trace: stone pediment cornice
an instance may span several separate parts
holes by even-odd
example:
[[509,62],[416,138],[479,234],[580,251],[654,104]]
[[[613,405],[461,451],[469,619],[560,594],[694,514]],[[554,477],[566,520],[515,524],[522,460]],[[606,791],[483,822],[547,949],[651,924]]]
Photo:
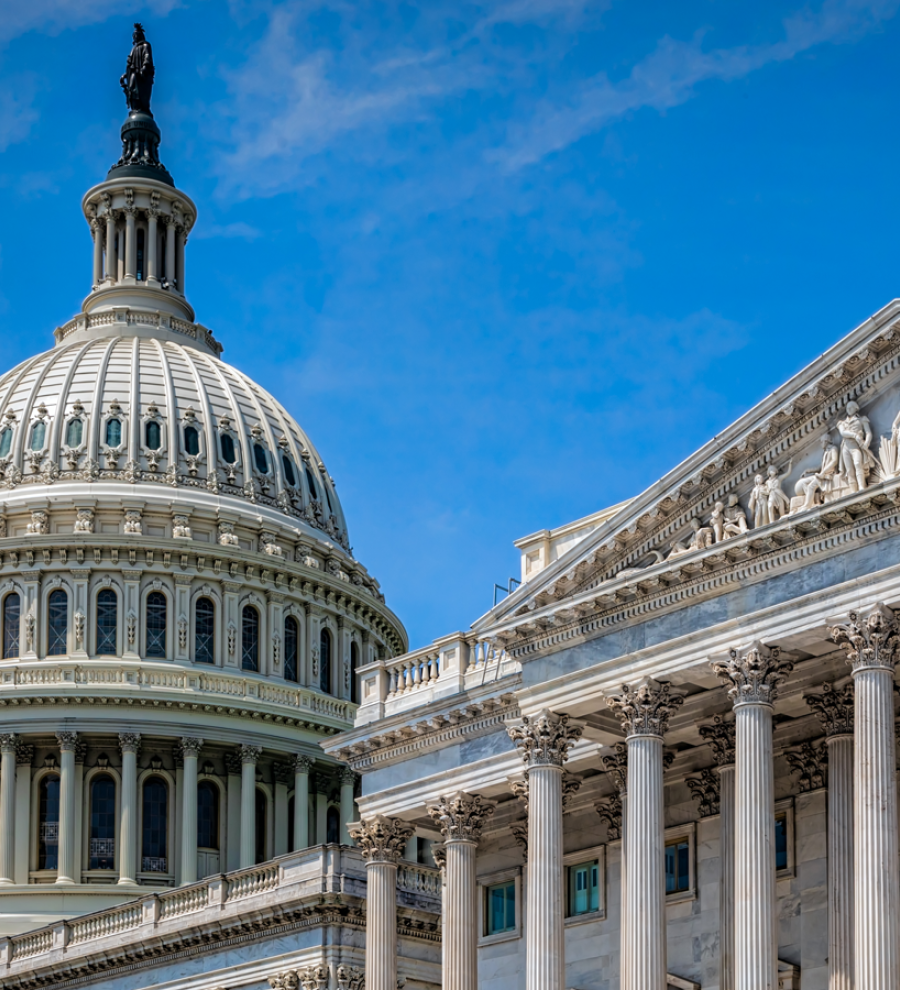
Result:
[[[761,541],[781,530],[776,524],[750,531],[746,537],[729,539],[707,550],[679,554],[676,559],[661,560],[694,519],[709,515],[717,501],[724,501],[731,495],[746,496],[755,475],[788,461],[796,450],[808,448],[811,440],[829,431],[850,401],[858,400],[864,407],[897,377],[900,366],[900,301],[895,300],[637,498],[558,560],[521,587],[474,625],[476,633],[508,643],[523,637],[509,633],[514,619],[537,621],[560,610],[561,603],[594,614],[590,592],[600,588],[610,592],[635,582],[647,584],[657,578],[664,585],[681,582],[681,574],[709,572],[709,560],[719,555],[732,562],[749,548],[750,555],[760,556]],[[782,520],[792,527],[830,530],[836,514],[857,503],[852,496]],[[892,483],[881,483],[861,493],[864,498],[887,492]],[[659,563],[640,567],[655,555]]]

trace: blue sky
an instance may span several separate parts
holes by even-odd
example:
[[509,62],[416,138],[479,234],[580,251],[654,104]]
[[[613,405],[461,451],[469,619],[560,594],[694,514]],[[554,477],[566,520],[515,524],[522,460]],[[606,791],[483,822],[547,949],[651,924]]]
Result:
[[163,132],[162,159],[201,212],[188,248],[187,291],[200,319],[226,344],[225,357],[280,397],[315,440],[338,485],[356,554],[373,571],[418,646],[473,621],[491,605],[493,584],[519,573],[512,539],[577,518],[637,493],[898,293],[899,0],[889,2],[759,3],[545,0],[407,3],[155,0],[153,5],[115,0],[0,0],[0,308],[4,367],[52,344],[51,330],[76,312],[90,282],[91,248],[79,198],[115,161],[125,106],[118,86],[134,20],[144,21],[158,66],[153,110]]

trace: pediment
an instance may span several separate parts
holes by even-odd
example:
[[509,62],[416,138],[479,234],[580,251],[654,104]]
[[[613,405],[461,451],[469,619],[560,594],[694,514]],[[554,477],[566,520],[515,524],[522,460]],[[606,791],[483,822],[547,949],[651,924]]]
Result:
[[532,638],[556,624],[575,623],[600,609],[657,592],[670,592],[681,583],[741,561],[749,561],[790,544],[824,534],[891,501],[900,490],[900,442],[893,428],[900,419],[900,300],[893,301],[617,513],[474,624],[474,631],[508,645]]

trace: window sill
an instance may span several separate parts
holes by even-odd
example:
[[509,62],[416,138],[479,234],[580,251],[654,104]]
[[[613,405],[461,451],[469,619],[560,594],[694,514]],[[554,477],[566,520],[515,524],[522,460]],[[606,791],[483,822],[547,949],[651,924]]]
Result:
[[522,936],[520,929],[510,931],[497,933],[492,935],[481,936],[478,943],[479,947],[492,945],[515,940],[520,939]]
[[666,905],[676,904],[696,900],[696,892],[693,890],[688,890],[669,894],[666,895]]
[[606,919],[606,913],[604,909],[592,912],[583,914],[568,916],[565,920],[565,927],[574,927],[579,925],[602,921]]

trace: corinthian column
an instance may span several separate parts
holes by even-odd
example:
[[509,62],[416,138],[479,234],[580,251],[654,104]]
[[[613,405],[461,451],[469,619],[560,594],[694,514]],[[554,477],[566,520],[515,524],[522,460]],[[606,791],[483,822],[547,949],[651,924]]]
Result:
[[855,845],[855,948],[856,986],[862,990],[895,990],[900,984],[900,964],[898,960],[900,885],[898,878],[898,836],[895,739],[893,703],[894,674],[900,641],[895,613],[879,602],[865,618],[851,612],[848,623],[832,628],[833,640],[844,647],[852,668],[855,698],[854,819]]
[[194,737],[181,737],[181,749],[183,765],[182,776],[183,786],[182,809],[181,865],[180,882],[185,885],[197,881],[198,799],[198,757],[203,744],[203,739]]
[[241,785],[241,824],[240,869],[255,865],[256,857],[256,764],[261,754],[261,747],[244,744],[241,748],[242,778]]
[[379,815],[371,819],[352,824],[349,832],[367,861],[367,893],[365,974],[366,990],[397,990],[397,929],[396,882],[397,866],[407,841],[414,831],[413,827],[402,821]]
[[349,824],[354,817],[354,790],[358,775],[350,767],[345,767],[339,772],[340,788],[340,809],[341,813],[340,834],[340,843],[344,845],[350,845]]
[[569,716],[545,710],[532,717],[523,717],[508,724],[507,731],[522,755],[528,777],[528,851],[529,869],[526,918],[526,990],[563,990],[565,983],[564,896],[562,823],[563,815],[562,768],[572,744],[582,733],[582,726],[570,723]]
[[624,850],[627,885],[624,898],[623,935],[622,946],[623,990],[667,990],[667,961],[665,916],[663,738],[672,711],[683,703],[683,697],[670,694],[670,685],[648,680],[635,689],[623,684],[622,695],[608,699],[608,704],[620,719],[626,732],[628,812],[625,822]]
[[720,817],[720,860],[721,866],[720,901],[720,990],[734,990],[734,921],[735,837],[734,826],[735,804],[735,723],[716,716],[712,725],[700,726],[700,733],[708,742],[713,750],[719,773]]
[[729,693],[734,705],[736,728],[735,813],[735,847],[742,851],[735,864],[735,939],[734,944],[735,990],[778,990],[775,879],[775,835],[773,740],[773,707],[778,687],[787,677],[794,665],[780,658],[778,647],[770,649],[761,643],[754,643],[744,651],[731,650],[730,660],[713,662],[715,673],[730,684]]
[[16,736],[10,733],[0,735],[0,884],[14,884],[15,868],[15,804],[16,782]]
[[445,884],[443,910],[443,990],[478,990],[477,968],[478,914],[476,878],[476,852],[485,822],[494,814],[495,805],[484,802],[480,795],[458,792],[441,798],[438,805],[427,809],[432,818],[439,824],[445,841],[444,854],[444,870]]
[[74,877],[75,867],[76,790],[75,781],[75,752],[78,739],[76,731],[57,731],[56,736],[60,750],[60,797],[58,835],[58,859],[57,884],[72,884],[76,882]]
[[295,779],[294,796],[294,820],[293,851],[305,849],[310,845],[309,838],[309,774],[313,766],[313,760],[303,755],[296,755],[293,762]]
[[141,737],[136,733],[119,733],[119,740],[122,756],[122,778],[120,808],[119,884],[136,884],[137,853],[137,758]]

